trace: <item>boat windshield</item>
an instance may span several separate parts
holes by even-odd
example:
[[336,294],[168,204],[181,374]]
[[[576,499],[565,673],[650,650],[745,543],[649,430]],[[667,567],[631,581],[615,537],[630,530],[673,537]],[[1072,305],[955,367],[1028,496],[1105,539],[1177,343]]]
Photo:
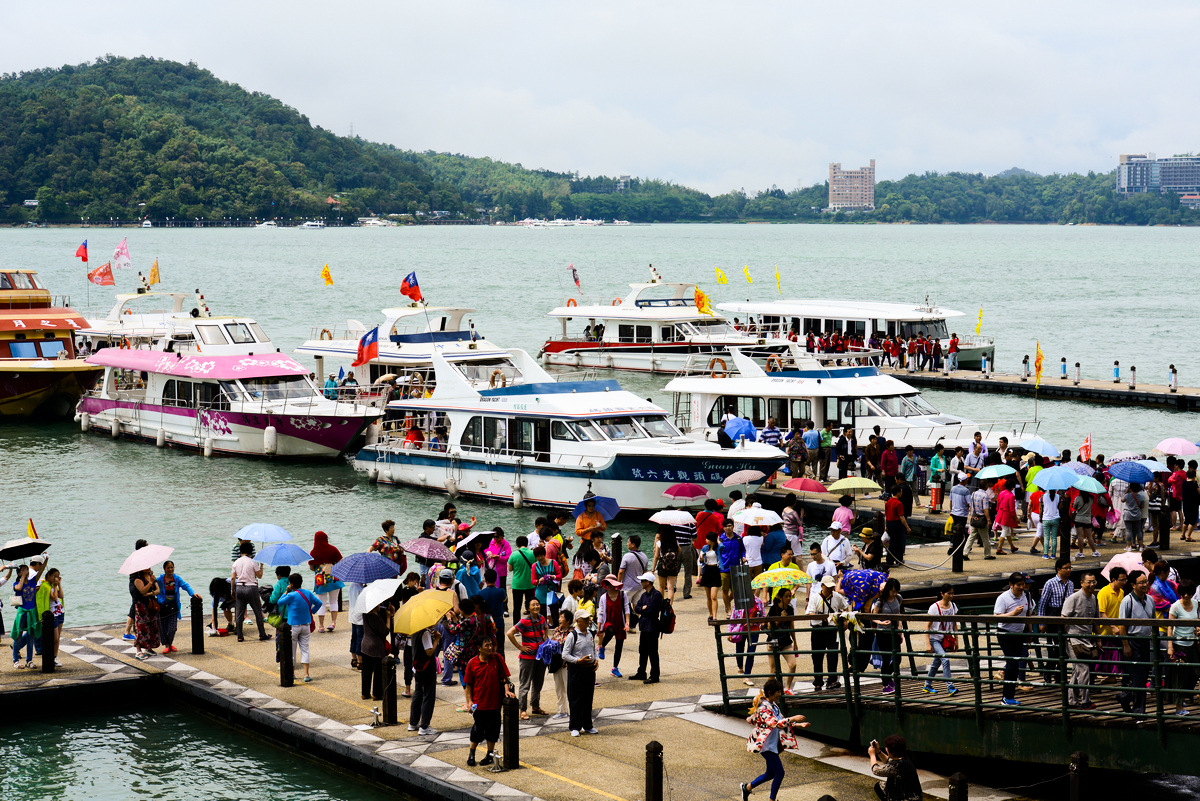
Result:
[[876,397],[869,399],[888,416],[895,417],[904,417],[939,414],[937,410],[917,394],[902,396]]
[[670,422],[666,416],[642,416],[634,418],[647,433],[651,437],[668,437],[681,436],[679,430]]
[[604,437],[592,422],[584,420],[585,421],[568,421],[566,425],[571,433],[580,441],[603,441]]
[[249,398],[256,400],[274,400],[308,398],[315,394],[315,390],[307,376],[281,376],[275,377],[244,379],[239,382]]
[[615,441],[639,439],[647,436],[631,417],[611,417],[598,419],[594,421],[609,439]]

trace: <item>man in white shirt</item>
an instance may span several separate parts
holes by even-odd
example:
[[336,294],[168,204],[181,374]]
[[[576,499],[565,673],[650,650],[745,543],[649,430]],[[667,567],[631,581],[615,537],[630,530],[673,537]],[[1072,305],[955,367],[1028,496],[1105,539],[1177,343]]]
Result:
[[834,563],[848,563],[852,557],[852,548],[846,538],[842,536],[842,527],[840,522],[834,520],[830,526],[830,532],[821,545],[821,551],[824,557]]
[[[746,507],[746,503],[740,491],[734,490],[730,495],[731,503],[728,511],[727,518],[732,520],[735,514],[741,511]],[[745,526],[734,519],[734,532],[739,537],[743,535]]]
[[820,544],[814,542],[810,547],[810,554],[811,560],[807,567],[806,572],[812,580],[808,592],[810,598],[813,594],[812,589],[819,586],[825,576],[832,576],[836,581],[837,573],[837,568],[835,564],[824,557]]
[[[818,691],[824,686],[831,690],[840,687],[837,675],[838,658],[837,628],[828,622],[828,615],[844,612],[849,608],[848,599],[835,590],[836,578],[827,574],[819,581],[819,592],[810,592],[805,614],[826,616],[822,619],[810,621],[811,646],[813,650],[814,686]],[[826,664],[828,676],[823,675],[822,664],[823,660]]]
[[539,516],[535,521],[535,529],[527,535],[528,541],[527,547],[532,550],[542,544],[541,532],[547,521],[544,517]]
[[235,598],[235,616],[238,642],[244,642],[243,628],[245,609],[248,604],[253,609],[260,635],[259,640],[268,640],[272,638],[265,631],[265,622],[257,580],[263,576],[263,566],[259,564],[249,555],[252,549],[251,543],[247,542],[240,546],[241,556],[232,564],[231,581]]

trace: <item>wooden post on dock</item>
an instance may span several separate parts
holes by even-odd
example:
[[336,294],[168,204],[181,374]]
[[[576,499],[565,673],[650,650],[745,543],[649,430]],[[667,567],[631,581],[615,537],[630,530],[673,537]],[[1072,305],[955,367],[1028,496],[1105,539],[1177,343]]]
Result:
[[190,601],[191,639],[191,650],[193,655],[201,655],[205,653],[205,637],[203,603],[199,597],[192,595]]
[[294,666],[293,662],[294,654],[292,644],[292,627],[286,623],[277,628],[280,681],[280,687],[294,687]]
[[53,612],[48,609],[41,616],[41,654],[42,660],[41,673],[53,673],[55,669],[54,637],[55,631],[55,621]]
[[1083,789],[1084,785],[1084,778],[1088,765],[1088,756],[1082,752],[1076,752],[1071,755],[1069,765],[1070,801],[1082,801],[1085,797]]
[[383,705],[382,716],[384,725],[396,725],[398,721],[397,705],[397,661],[395,656],[389,654],[383,658]]
[[518,768],[520,759],[519,752],[519,721],[520,717],[519,704],[517,698],[511,698],[504,696],[502,703],[502,765],[505,770],[514,770]]
[[646,745],[645,772],[645,801],[662,801],[664,796],[663,775],[663,769],[664,761],[662,744],[657,741],[652,741]]
[[949,778],[948,793],[948,801],[968,801],[969,795],[969,784],[966,776],[960,772],[952,774]]

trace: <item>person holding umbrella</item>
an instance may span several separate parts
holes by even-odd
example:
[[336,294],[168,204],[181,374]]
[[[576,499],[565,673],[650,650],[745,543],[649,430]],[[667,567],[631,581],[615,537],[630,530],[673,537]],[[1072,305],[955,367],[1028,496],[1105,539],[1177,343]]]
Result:
[[[317,631],[334,632],[336,625],[337,615],[340,610],[342,597],[341,589],[345,586],[343,582],[332,575],[331,568],[343,559],[340,551],[329,543],[328,535],[321,530],[314,534],[314,545],[310,552],[312,558],[309,562],[309,566],[314,572],[314,591],[323,598],[323,604],[317,614],[318,622]],[[324,627],[325,611],[330,613],[331,625]]]
[[[14,596],[20,599],[20,604],[14,611],[14,620],[12,629],[14,669],[34,669],[34,647],[36,639],[40,638],[40,622],[36,613],[36,596],[37,586],[36,577],[31,576],[29,565],[22,564],[17,569],[17,576],[13,584]],[[23,645],[26,649],[26,660],[23,666],[20,660],[20,652]]]
[[[157,599],[159,587],[151,567],[147,567],[135,573],[133,584],[134,618],[136,659],[144,660],[154,655],[154,650],[161,644],[159,626],[159,607]],[[259,607],[260,623],[261,627],[261,608]]]
[[583,511],[578,514],[575,523],[575,533],[581,540],[590,539],[593,532],[606,532],[607,524],[603,516],[596,508],[596,500],[594,495],[590,494],[583,499]]
[[[238,642],[244,642],[243,629],[245,610],[248,604],[254,612],[260,635],[259,639],[264,641],[272,638],[265,631],[263,611],[257,582],[263,573],[263,566],[255,561],[251,555],[254,547],[248,542],[242,542],[241,547],[241,557],[233,563],[230,583],[232,587],[235,600],[235,617]],[[157,646],[157,630],[155,636]]]

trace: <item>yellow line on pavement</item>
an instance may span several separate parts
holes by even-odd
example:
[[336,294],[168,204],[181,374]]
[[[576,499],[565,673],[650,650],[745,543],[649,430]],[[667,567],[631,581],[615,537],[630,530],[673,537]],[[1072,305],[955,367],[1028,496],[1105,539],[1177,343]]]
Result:
[[[296,686],[307,690],[325,695],[338,701],[351,704],[370,711],[372,707],[342,696],[314,687],[306,685],[301,680]],[[236,658],[217,652],[211,652],[216,656],[220,657],[268,675],[277,676],[278,674],[274,671],[267,670],[260,667]]]
[[581,783],[522,761],[518,763],[523,767],[528,768],[552,778],[562,781],[574,786],[597,794],[615,801],[627,801],[627,799]]

